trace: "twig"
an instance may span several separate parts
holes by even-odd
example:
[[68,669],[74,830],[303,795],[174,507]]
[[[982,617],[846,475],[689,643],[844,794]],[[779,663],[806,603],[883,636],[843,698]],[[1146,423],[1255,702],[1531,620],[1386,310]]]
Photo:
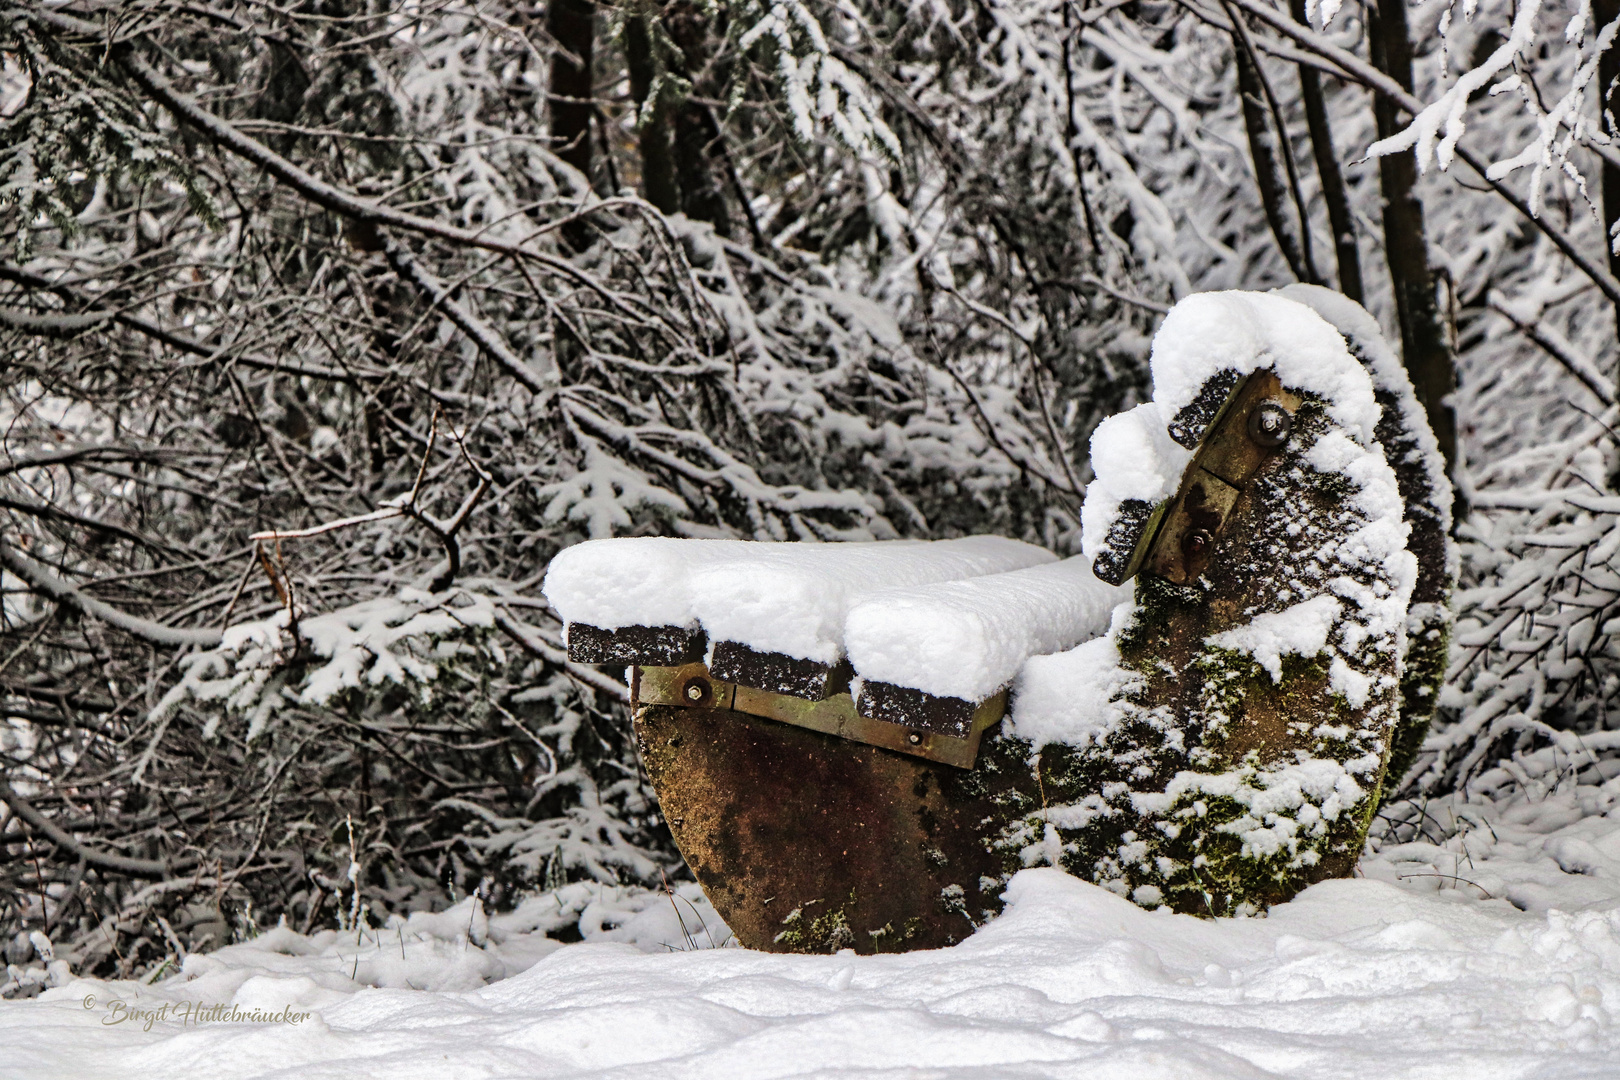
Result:
[[445,284],[429,272],[392,236],[380,229],[384,255],[399,276],[417,288],[433,307],[443,311],[447,318],[501,368],[536,395],[546,399],[555,392],[557,379],[555,365],[549,372],[537,374],[512,351],[497,331],[454,300]]
[[1421,872],[1421,873],[1402,874],[1398,875],[1398,880],[1406,880],[1416,878],[1434,877],[1468,884],[1480,891],[1486,900],[1494,899],[1491,893],[1482,886],[1466,878],[1462,878],[1455,873],[1451,874]]
[[328,522],[307,528],[294,530],[269,530],[251,534],[249,539],[256,541],[274,541],[309,538],[354,525],[404,516],[405,512],[401,506],[386,506],[368,513]]
[[1615,388],[1577,357],[1573,356],[1541,330],[1535,323],[1525,321],[1512,312],[1504,302],[1493,295],[1487,298],[1487,306],[1493,311],[1510,321],[1518,331],[1538,346],[1579,381],[1605,405],[1612,405],[1616,402]]
[[8,655],[4,662],[0,662],[0,675],[4,674],[15,660],[34,645],[50,625],[51,621],[49,615],[38,619],[37,627],[31,636]]
[[229,625],[230,618],[248,582],[251,578],[253,570],[258,561],[256,551],[248,559],[232,597],[223,614],[219,624],[222,631]]
[[1084,487],[1076,490],[1066,485],[1037,466],[1034,462],[1023,459],[1013,453],[1002,441],[976,392],[947,361],[934,338],[931,322],[927,331],[929,346],[935,357],[935,361],[953,380],[968,398],[983,426],[985,435],[1005,457],[1022,471],[1034,476],[1057,490],[1069,490],[1077,497],[1084,497]]

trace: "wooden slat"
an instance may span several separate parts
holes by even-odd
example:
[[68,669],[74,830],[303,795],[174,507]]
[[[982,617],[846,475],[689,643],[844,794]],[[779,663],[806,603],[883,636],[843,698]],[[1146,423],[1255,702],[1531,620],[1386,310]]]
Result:
[[864,682],[856,706],[858,712],[871,719],[959,738],[965,737],[970,730],[981,703],[955,697],[932,695],[920,690],[871,680]]
[[632,626],[609,630],[577,622],[569,625],[567,632],[568,657],[575,663],[673,666],[701,660],[708,646],[703,629],[672,626]]
[[716,642],[710,667],[717,678],[772,693],[792,695],[810,701],[820,701],[848,689],[851,674],[847,663],[828,665],[775,652],[763,652],[734,641]]

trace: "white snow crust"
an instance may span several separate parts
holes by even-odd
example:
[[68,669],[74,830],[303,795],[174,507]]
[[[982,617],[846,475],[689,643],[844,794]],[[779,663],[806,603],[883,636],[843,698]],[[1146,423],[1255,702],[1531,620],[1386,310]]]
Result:
[[1141,675],[1121,665],[1116,639],[1136,611],[1134,600],[1127,599],[1112,609],[1108,633],[1064,652],[1030,657],[1017,678],[1004,727],[1006,734],[1031,741],[1037,751],[1048,743],[1066,743],[1079,747],[1087,746],[1092,738],[1111,728],[1121,713],[1115,702]]
[[1205,638],[1206,645],[1249,655],[1269,673],[1273,683],[1280,682],[1282,677],[1281,657],[1287,653],[1309,658],[1326,649],[1330,632],[1342,613],[1342,603],[1332,595],[1322,594],[1294,605],[1282,611],[1258,615],[1248,623]]
[[951,540],[835,543],[778,543],[708,539],[620,538],[587,541],[559,552],[552,560],[541,591],[565,623],[580,622],[610,630],[630,626],[702,625],[712,640],[731,640],[759,649],[832,664],[842,656],[842,620],[850,604],[868,591],[895,585],[916,585],[1018,569],[1056,560],[1055,555],[1035,545],[991,535]]
[[1088,485],[1082,509],[1082,552],[1088,560],[1095,560],[1121,503],[1134,498],[1154,505],[1173,495],[1193,454],[1170,439],[1167,428],[1171,416],[1154,400],[1104,420],[1095,430],[1090,441],[1090,460],[1096,478]]
[[[731,947],[706,904],[624,889],[580,883],[531,900],[511,915],[483,916],[472,903],[364,933],[270,931],[249,942],[187,959],[181,974],[150,985],[64,977],[35,1000],[0,1002],[0,1046],[7,1080],[176,1076],[229,1080],[477,1080],[515,1078],[725,1080],[943,1078],[950,1080],[1260,1080],[1427,1080],[1569,1080],[1615,1076],[1620,1036],[1620,780],[1492,801],[1436,800],[1421,816],[1441,824],[1401,844],[1387,837],[1354,878],[1321,882],[1260,918],[1201,919],[1142,908],[1049,867],[1022,871],[1007,885],[1008,912],[954,948],[885,956],[779,956]],[[179,1022],[172,1011],[181,1001],[308,1014],[297,1023]],[[112,1022],[111,1001],[147,1011],[171,1005],[166,1019]],[[577,919],[586,941],[564,946],[543,933]]]
[[1193,401],[1206,380],[1225,369],[1245,374],[1267,367],[1273,369],[1285,386],[1322,395],[1330,416],[1354,435],[1365,446],[1373,443],[1379,412],[1368,376],[1347,349],[1341,333],[1305,304],[1281,295],[1239,291],[1194,294],[1176,303],[1155,334],[1150,361],[1155,401],[1168,419]]
[[929,586],[878,591],[851,608],[845,626],[845,645],[851,662],[858,676],[923,690],[931,694],[980,701],[1010,684],[1028,657],[1067,649],[1106,630],[1110,612],[1130,591],[1101,582],[1091,572],[1089,560],[1077,557],[1045,565]]

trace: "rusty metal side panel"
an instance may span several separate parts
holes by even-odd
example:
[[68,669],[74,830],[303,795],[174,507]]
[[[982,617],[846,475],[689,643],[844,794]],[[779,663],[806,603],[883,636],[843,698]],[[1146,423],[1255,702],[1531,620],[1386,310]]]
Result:
[[994,756],[993,744],[1004,753],[1013,744],[987,737],[979,767],[970,772],[795,727],[765,722],[730,710],[643,705],[635,710],[635,725],[643,761],[680,850],[710,900],[743,946],[775,952],[830,952],[846,947],[864,953],[947,946],[961,940],[1000,908],[1001,858],[983,840],[986,820],[1003,819],[1033,798],[1020,788],[1034,786],[1027,764]]

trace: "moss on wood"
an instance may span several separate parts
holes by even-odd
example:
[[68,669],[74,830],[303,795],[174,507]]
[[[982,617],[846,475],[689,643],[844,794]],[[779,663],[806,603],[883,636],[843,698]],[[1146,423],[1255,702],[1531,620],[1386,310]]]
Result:
[[[1377,798],[1399,711],[1400,627],[1376,602],[1364,609],[1353,597],[1387,597],[1397,586],[1389,567],[1358,555],[1354,535],[1369,522],[1356,503],[1357,486],[1340,474],[1319,471],[1308,463],[1312,446],[1335,429],[1320,401],[1308,398],[1296,415],[1293,442],[1252,481],[1219,539],[1205,576],[1185,587],[1146,575],[1137,579],[1135,615],[1117,636],[1122,664],[1140,674],[1114,703],[1116,721],[1086,745],[1021,746],[1034,767],[1041,803],[992,837],[1009,869],[1046,860],[1144,905],[1212,916],[1263,910],[1316,880],[1349,872],[1358,854]],[[1321,653],[1305,656],[1283,653],[1275,675],[1248,653],[1209,644],[1213,636],[1321,595],[1339,596],[1342,613]]]

